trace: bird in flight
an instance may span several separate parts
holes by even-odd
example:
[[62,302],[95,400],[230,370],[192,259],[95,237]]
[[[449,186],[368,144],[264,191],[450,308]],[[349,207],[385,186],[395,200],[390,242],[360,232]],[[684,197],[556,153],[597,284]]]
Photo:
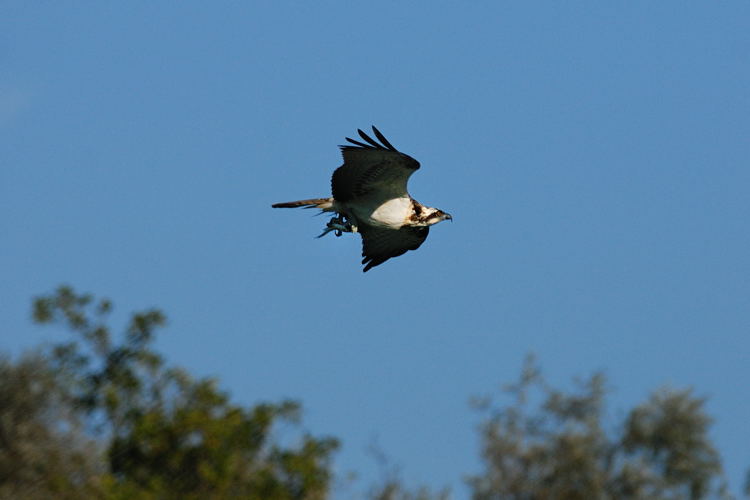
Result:
[[332,177],[332,197],[310,199],[272,204],[273,208],[317,208],[334,214],[319,238],[332,231],[339,237],[344,232],[353,233],[357,232],[362,236],[364,272],[410,250],[416,250],[427,238],[430,226],[445,220],[452,220],[452,216],[436,208],[424,206],[409,195],[407,188],[408,178],[421,167],[417,160],[398,151],[374,125],[372,130],[379,143],[358,128],[358,132],[363,142],[346,137],[350,144],[340,146],[345,164],[335,170]]

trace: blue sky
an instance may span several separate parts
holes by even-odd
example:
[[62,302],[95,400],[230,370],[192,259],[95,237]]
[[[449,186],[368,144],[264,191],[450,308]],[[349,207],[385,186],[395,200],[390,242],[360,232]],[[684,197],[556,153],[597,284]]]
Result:
[[[164,308],[170,320],[157,345],[168,358],[202,375],[214,375],[243,404],[292,397],[305,404],[305,426],[315,434],[334,434],[343,440],[336,471],[357,471],[362,479],[354,486],[338,485],[337,496],[345,498],[380,474],[366,448],[375,441],[401,470],[408,484],[450,485],[456,498],[467,498],[461,476],[479,471],[476,417],[466,404],[471,395],[490,393],[516,377],[526,354],[534,351],[550,380],[569,387],[571,378],[604,369],[613,388],[611,413],[620,414],[659,386],[694,387],[716,420],[712,433],[723,455],[732,489],[738,491],[750,459],[750,399],[744,386],[750,372],[750,27],[748,2],[631,2],[402,3],[164,2],[99,3],[5,2],[0,10],[0,256],[3,277],[0,293],[1,347],[16,353],[59,334],[29,324],[29,299],[62,283],[114,299],[120,321],[131,311],[151,306]],[[328,195],[330,173],[341,163],[337,144],[374,123],[397,147],[422,163],[409,188],[419,201],[451,212],[455,222],[437,225],[420,249],[362,274],[358,236],[314,240],[326,221],[306,211],[271,210],[271,202]]]

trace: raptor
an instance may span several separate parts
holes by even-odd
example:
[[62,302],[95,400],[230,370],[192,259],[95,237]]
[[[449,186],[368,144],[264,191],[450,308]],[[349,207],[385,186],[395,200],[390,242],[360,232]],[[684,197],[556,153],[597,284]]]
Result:
[[362,260],[364,272],[406,252],[420,247],[427,237],[431,226],[444,220],[453,220],[451,215],[439,209],[423,205],[408,195],[407,184],[410,177],[420,167],[420,163],[410,156],[398,151],[374,125],[372,129],[377,141],[358,129],[361,141],[345,137],[350,144],[340,146],[344,161],[343,165],[334,171],[331,182],[333,196],[326,198],[318,198],[272,204],[273,208],[317,208],[334,215],[329,221],[319,238],[333,231],[338,236],[345,232],[361,234],[363,243]]

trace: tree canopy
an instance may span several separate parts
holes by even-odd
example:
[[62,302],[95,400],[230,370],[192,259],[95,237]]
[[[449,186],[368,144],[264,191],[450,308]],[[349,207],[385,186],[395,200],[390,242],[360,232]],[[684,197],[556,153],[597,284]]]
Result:
[[475,404],[485,417],[480,427],[484,473],[470,478],[469,483],[475,500],[505,499],[522,500],[555,498],[564,499],[698,499],[726,497],[720,459],[708,436],[711,419],[705,412],[704,399],[696,396],[691,391],[665,388],[655,391],[648,400],[632,409],[623,422],[607,425],[605,398],[608,392],[604,375],[597,373],[579,383],[577,390],[566,392],[549,385],[532,359],[527,361],[519,381],[505,388],[512,403],[498,404],[494,398],[479,399]]
[[[167,320],[159,309],[134,312],[118,334],[109,323],[113,303],[64,287],[33,300],[33,321],[65,328],[73,336],[14,358],[0,354],[0,499],[95,498],[118,499],[201,499],[316,500],[330,498],[334,479],[332,460],[339,443],[334,437],[313,435],[300,429],[302,411],[298,401],[286,400],[245,406],[234,403],[215,379],[194,377],[185,369],[171,365],[153,347],[154,336]],[[610,392],[603,374],[597,372],[567,391],[550,385],[533,359],[529,358],[517,382],[507,386],[501,394],[475,399],[474,405],[482,419],[479,428],[483,469],[465,480],[474,500],[599,499],[691,499],[728,498],[719,455],[708,436],[712,418],[705,411],[705,400],[688,389],[660,388],[618,420],[609,419],[606,402]],[[452,495],[439,484],[408,489],[397,470],[391,470],[363,496],[375,500],[447,500]],[[281,423],[291,423],[296,430],[296,438],[283,444],[274,438],[273,428]]]
[[[49,493],[81,498],[81,486],[90,485],[87,495],[127,499],[173,498],[188,499],[233,498],[262,499],[326,499],[332,478],[330,462],[338,440],[302,433],[294,446],[285,446],[271,440],[271,428],[281,421],[297,423],[300,416],[300,405],[293,401],[258,404],[248,408],[234,404],[213,379],[194,379],[186,370],[170,366],[152,347],[155,331],[167,321],[160,311],[153,309],[134,313],[119,339],[106,323],[113,304],[62,286],[53,294],[35,299],[33,318],[40,323],[63,324],[75,334],[74,340],[57,344],[41,354],[14,366],[6,360],[1,368],[16,375],[3,379],[3,399],[9,397],[14,403],[4,408],[0,436],[14,436],[0,454],[3,487],[11,487],[27,496],[45,497]],[[20,464],[12,457],[26,449],[27,461]],[[72,439],[76,446],[63,445]],[[26,414],[26,419],[12,417]]]

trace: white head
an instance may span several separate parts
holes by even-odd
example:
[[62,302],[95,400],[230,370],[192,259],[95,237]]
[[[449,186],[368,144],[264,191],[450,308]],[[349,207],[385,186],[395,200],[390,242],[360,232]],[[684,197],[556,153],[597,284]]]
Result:
[[449,214],[437,208],[429,207],[422,206],[421,211],[418,215],[419,222],[421,223],[420,225],[430,226],[445,220],[452,220],[452,216]]

